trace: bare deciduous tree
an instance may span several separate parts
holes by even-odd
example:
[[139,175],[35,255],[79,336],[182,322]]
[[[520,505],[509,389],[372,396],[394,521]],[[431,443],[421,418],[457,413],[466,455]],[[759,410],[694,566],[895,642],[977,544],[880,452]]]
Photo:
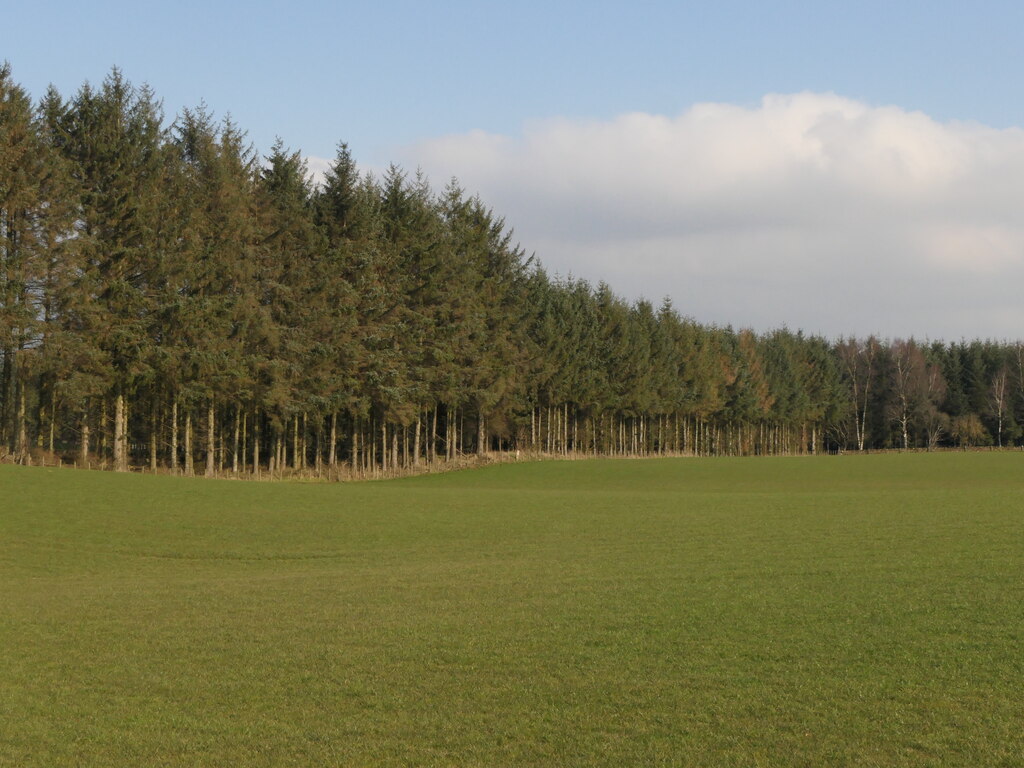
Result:
[[863,451],[865,446],[870,387],[877,355],[880,348],[879,342],[872,336],[863,342],[854,338],[840,340],[836,347],[843,371],[851,390],[856,444],[858,450]]
[[1009,391],[1009,370],[1004,366],[998,370],[993,379],[989,392],[989,405],[991,414],[997,420],[997,446],[1002,447],[1003,424],[1008,405]]

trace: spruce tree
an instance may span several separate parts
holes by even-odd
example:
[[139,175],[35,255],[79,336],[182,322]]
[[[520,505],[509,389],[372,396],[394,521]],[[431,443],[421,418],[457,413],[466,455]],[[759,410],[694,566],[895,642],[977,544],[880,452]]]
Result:
[[25,90],[13,82],[9,65],[0,66],[0,367],[0,425],[5,443],[20,461],[28,460],[28,414],[30,358],[40,341],[42,330],[40,321],[39,292],[44,282],[47,265],[47,239],[42,222],[46,215],[47,200],[44,189],[49,170],[44,145],[37,131],[31,99]]

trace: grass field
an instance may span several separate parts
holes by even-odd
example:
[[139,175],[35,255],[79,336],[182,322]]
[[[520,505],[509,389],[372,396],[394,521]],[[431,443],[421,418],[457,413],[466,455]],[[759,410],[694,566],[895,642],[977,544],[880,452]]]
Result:
[[1022,766],[1024,760],[1024,454],[996,453],[736,459],[556,462],[498,466],[471,472],[349,485],[247,483],[0,466],[0,766]]

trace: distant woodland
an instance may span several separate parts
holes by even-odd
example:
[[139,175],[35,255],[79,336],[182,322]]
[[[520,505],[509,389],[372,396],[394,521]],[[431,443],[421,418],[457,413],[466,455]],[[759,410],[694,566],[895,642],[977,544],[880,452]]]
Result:
[[265,157],[249,146],[242,128],[201,106],[167,121],[157,96],[113,71],[100,86],[84,85],[68,99],[52,88],[37,102],[0,67],[0,452],[12,460],[209,474],[317,473],[338,477],[385,473],[492,452],[619,455],[676,453],[734,455],[1021,444],[1024,419],[1024,344],[999,341],[917,342],[912,339],[828,339],[783,329],[764,334],[701,324],[670,304],[623,300],[609,286],[552,277],[516,244],[503,219],[453,181],[437,192],[420,176],[393,166],[379,178],[360,173],[343,143],[322,185],[311,185],[302,157],[278,142]]

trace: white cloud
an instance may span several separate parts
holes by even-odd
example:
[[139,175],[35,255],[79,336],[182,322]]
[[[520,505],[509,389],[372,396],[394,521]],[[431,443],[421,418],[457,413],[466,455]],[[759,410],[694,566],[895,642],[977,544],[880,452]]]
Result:
[[323,183],[326,173],[332,166],[333,160],[312,155],[306,155],[303,158],[307,165],[309,177],[314,185],[319,185]]
[[769,95],[754,109],[726,104],[698,104],[675,118],[634,112],[605,122],[559,119],[528,124],[520,137],[475,132],[429,140],[407,149],[401,159],[407,167],[422,167],[434,180],[455,176],[508,220],[526,250],[534,251],[551,271],[605,281],[626,296],[671,297],[679,310],[704,321],[766,329],[783,325],[831,335],[875,333],[937,337],[1024,337],[1024,303],[1018,298],[1024,281],[1024,131],[963,123],[940,123],[921,113],[869,105],[830,94]]

